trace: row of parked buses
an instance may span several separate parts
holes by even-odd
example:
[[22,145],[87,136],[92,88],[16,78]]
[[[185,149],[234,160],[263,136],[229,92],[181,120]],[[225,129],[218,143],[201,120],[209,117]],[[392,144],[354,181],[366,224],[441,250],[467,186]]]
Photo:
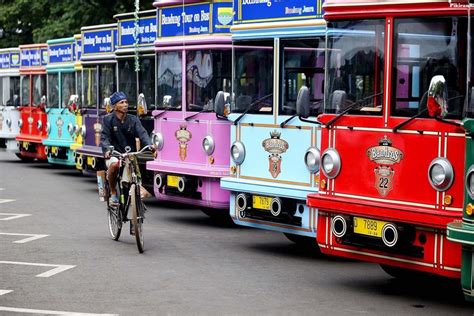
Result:
[[104,180],[104,162],[99,145],[102,117],[112,110],[107,96],[118,90],[127,93],[133,113],[139,116],[158,150],[156,157],[143,155],[139,159],[145,186],[160,200],[196,205],[210,216],[230,216],[236,224],[284,233],[291,241],[318,246],[323,253],[379,263],[389,275],[400,277],[413,275],[416,271],[460,279],[466,299],[474,300],[474,175],[472,135],[474,130],[473,75],[473,0],[308,0],[288,1],[266,0],[221,0],[211,1],[163,0],[154,2],[155,10],[117,15],[115,24],[83,27],[79,36],[0,51],[1,87],[0,137],[6,141],[6,147],[23,160],[47,160],[52,164],[74,165],[87,174],[97,174],[99,184]]

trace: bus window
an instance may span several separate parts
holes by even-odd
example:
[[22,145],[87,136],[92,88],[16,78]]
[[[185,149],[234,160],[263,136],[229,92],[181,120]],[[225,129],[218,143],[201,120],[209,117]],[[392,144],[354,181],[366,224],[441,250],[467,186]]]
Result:
[[448,117],[459,118],[462,112],[465,93],[465,74],[462,70],[466,68],[465,59],[466,43],[463,36],[458,38],[457,34],[467,34],[467,19],[460,17],[451,17],[449,18],[408,18],[395,20],[395,37],[394,47],[395,51],[393,81],[394,79],[393,90],[392,115],[409,117],[419,113],[426,108],[427,91],[432,77],[438,75],[444,75],[448,88]]
[[157,58],[157,108],[171,110],[181,110],[182,102],[182,53],[180,52],[159,52]]
[[84,103],[85,107],[94,108],[97,106],[97,67],[87,67],[83,69],[83,93]]
[[62,87],[61,86],[62,91],[61,93],[62,99],[62,106],[65,107],[68,105],[71,95],[76,94],[75,89],[75,78],[74,73],[64,73],[61,75]]
[[99,104],[101,108],[105,108],[104,99],[110,97],[116,90],[116,84],[115,65],[109,64],[111,65],[99,65]]
[[155,102],[155,57],[145,57],[140,60],[139,85],[139,93],[143,93],[147,104],[149,109],[156,109]]
[[59,76],[58,72],[53,74],[49,74],[47,75],[48,81],[48,95],[47,93],[48,99],[47,106],[50,108],[59,108]]
[[325,108],[325,113],[339,113],[352,106],[351,114],[376,115],[381,115],[382,111],[384,67],[384,33],[385,21],[381,19],[376,20],[345,21],[331,22],[328,28],[332,29],[328,35],[328,56],[329,60],[328,71],[328,78]]
[[24,106],[28,106],[30,103],[30,75],[23,75],[25,76],[21,76],[21,105]]
[[46,75],[33,75],[32,94],[33,102],[32,106],[38,106],[41,104],[41,100],[44,95],[45,97],[47,93],[46,88],[47,90],[46,79]]
[[19,97],[20,85],[20,77],[4,77],[0,79],[0,87],[2,95],[0,105],[17,107],[20,103]]
[[282,40],[280,45],[283,57],[282,99],[280,103],[279,113],[282,115],[291,115],[296,114],[296,101],[299,90],[303,85],[309,87],[311,101],[312,105],[311,116],[316,116],[321,108],[322,111],[322,104],[324,89],[324,38],[319,38],[303,39],[292,39]]
[[234,44],[234,73],[233,92],[234,98],[231,107],[231,111],[237,113],[241,113],[248,110],[248,113],[273,114],[273,65],[274,53],[273,40],[260,40],[258,41],[244,41]]
[[130,108],[136,108],[137,96],[137,82],[135,70],[135,61],[132,59],[125,60],[121,60],[118,62],[119,82],[119,91],[123,92],[127,95]]
[[82,75],[81,71],[76,71],[75,74],[76,90],[75,94],[78,95],[78,100],[76,104],[77,108],[81,108],[83,103],[83,96],[82,83],[83,83],[82,79]]

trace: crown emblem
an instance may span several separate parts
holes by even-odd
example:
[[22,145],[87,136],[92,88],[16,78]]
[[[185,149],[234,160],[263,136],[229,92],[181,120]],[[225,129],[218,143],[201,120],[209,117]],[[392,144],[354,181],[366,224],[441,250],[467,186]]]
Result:
[[392,146],[392,141],[385,135],[384,137],[379,140],[379,145],[382,146]]

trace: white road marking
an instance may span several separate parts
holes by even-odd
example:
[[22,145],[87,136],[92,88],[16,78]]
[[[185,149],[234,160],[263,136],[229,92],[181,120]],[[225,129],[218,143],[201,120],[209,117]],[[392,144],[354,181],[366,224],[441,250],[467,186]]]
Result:
[[13,292],[13,290],[0,290],[0,296]]
[[0,232],[0,235],[15,236],[29,236],[28,238],[24,238],[20,240],[13,241],[13,243],[25,243],[42,238],[49,236],[50,235],[44,234],[29,234],[11,233],[4,233]]
[[81,316],[116,316],[119,314],[106,314],[84,313],[73,312],[63,311],[41,310],[34,309],[20,308],[10,307],[0,306],[0,311],[12,312],[19,313],[40,314],[49,315],[60,315]]
[[16,219],[24,217],[31,216],[31,214],[25,214],[7,213],[0,213],[0,216],[8,216],[4,218],[0,218],[0,221],[4,221]]
[[0,204],[5,203],[16,201],[13,199],[0,199]]
[[0,261],[0,264],[4,264],[23,265],[33,266],[50,267],[54,267],[54,268],[43,273],[36,275],[36,277],[49,277],[54,275],[76,267],[75,265],[62,265],[54,264],[34,263],[23,262],[5,261]]

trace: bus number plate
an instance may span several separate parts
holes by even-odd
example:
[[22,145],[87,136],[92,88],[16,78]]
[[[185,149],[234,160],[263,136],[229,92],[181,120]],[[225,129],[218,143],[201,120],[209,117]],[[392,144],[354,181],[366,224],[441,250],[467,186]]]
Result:
[[168,186],[177,188],[178,186],[178,184],[180,177],[176,176],[167,175],[167,184]]
[[266,210],[270,210],[270,206],[272,199],[273,198],[261,196],[255,195],[253,196],[252,197],[252,204],[253,208],[257,209]]
[[382,236],[382,230],[383,226],[388,222],[381,221],[365,218],[358,217],[354,217],[353,219],[354,227],[354,233],[369,236],[381,238]]

